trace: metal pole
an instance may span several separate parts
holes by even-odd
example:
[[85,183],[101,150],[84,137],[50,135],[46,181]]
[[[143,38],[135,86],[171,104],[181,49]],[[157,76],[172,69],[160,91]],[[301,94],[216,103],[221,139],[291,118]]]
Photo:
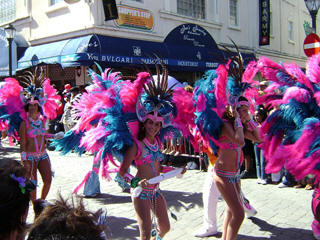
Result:
[[12,40],[14,39],[8,38],[9,48],[9,76],[12,77]]

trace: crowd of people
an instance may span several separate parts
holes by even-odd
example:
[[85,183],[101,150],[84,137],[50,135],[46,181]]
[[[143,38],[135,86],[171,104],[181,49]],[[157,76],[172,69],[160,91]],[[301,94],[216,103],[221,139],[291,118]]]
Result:
[[[2,137],[13,137],[20,147],[21,161],[9,161],[0,166],[0,212],[1,216],[0,239],[54,239],[107,239],[108,233],[102,211],[93,213],[85,209],[82,202],[71,197],[71,203],[59,196],[53,204],[46,201],[52,183],[52,170],[49,156],[46,150],[48,146],[65,154],[73,151],[77,153],[89,152],[93,157],[93,165],[81,183],[73,192],[77,192],[84,184],[84,196],[93,197],[100,193],[99,171],[103,177],[110,178],[109,164],[117,167],[117,181],[124,189],[130,187],[133,206],[136,214],[141,240],[149,239],[162,240],[171,228],[165,200],[160,189],[160,182],[167,177],[184,174],[192,166],[188,162],[198,158],[197,166],[208,173],[203,188],[203,227],[195,233],[195,237],[205,237],[217,234],[216,206],[219,198],[223,198],[226,204],[222,233],[222,240],[235,240],[245,216],[252,217],[258,212],[249,203],[241,189],[240,180],[249,176],[254,161],[256,168],[257,183],[264,185],[269,183],[278,184],[279,188],[294,186],[309,189],[316,188],[317,168],[315,159],[307,170],[301,170],[301,165],[286,158],[298,153],[292,147],[299,143],[299,139],[308,134],[309,140],[304,147],[298,163],[311,160],[317,150],[317,136],[309,132],[310,127],[299,129],[296,116],[302,112],[286,113],[292,104],[304,104],[313,97],[315,87],[302,76],[298,84],[283,81],[274,73],[275,69],[290,76],[292,70],[263,60],[244,69],[240,53],[216,69],[207,71],[194,87],[188,86],[181,88],[168,87],[168,71],[160,59],[161,69],[156,65],[156,80],[149,71],[139,73],[134,81],[124,80],[121,74],[107,69],[100,75],[90,70],[93,82],[83,90],[67,84],[60,95],[49,81],[34,73],[25,77],[28,87],[22,87],[17,79],[9,78],[0,88],[0,105]],[[312,227],[316,238],[320,239],[320,228],[317,203],[313,202],[314,221]],[[35,214],[35,222],[27,229],[26,222],[30,200]],[[43,182],[41,195],[37,196],[36,188],[38,170]],[[305,124],[314,124],[318,116],[312,116],[315,106]],[[260,82],[252,78],[259,70],[266,81]],[[172,167],[177,163],[171,159],[187,159],[177,168]],[[133,166],[136,170],[135,177],[129,173]]]

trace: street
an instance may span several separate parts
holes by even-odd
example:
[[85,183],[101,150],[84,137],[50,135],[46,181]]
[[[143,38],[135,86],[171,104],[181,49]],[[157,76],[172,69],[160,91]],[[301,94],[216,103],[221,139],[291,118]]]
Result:
[[[264,239],[285,240],[304,240],[313,239],[311,228],[313,217],[311,210],[311,201],[312,191],[301,189],[287,188],[281,189],[274,185],[261,185],[256,183],[256,179],[243,179],[242,184],[243,192],[259,213],[251,219],[245,219],[242,225],[237,239],[242,240]],[[206,173],[198,170],[188,170],[182,179],[172,178],[161,183],[161,189],[167,201],[171,225],[171,230],[164,239],[176,240],[199,239],[193,236],[194,231],[201,227],[202,221],[202,186]],[[94,211],[100,208],[107,210],[108,216],[107,220],[111,239],[138,239],[139,233],[134,211],[129,194],[121,191],[120,187],[112,181],[101,180],[101,195],[96,198],[88,198],[84,199],[87,209]],[[81,158],[74,154],[62,156],[57,152],[49,151],[54,175],[52,186],[47,199],[54,200],[59,192],[65,197],[69,197],[75,186],[80,183],[91,166],[93,156],[84,154]],[[18,160],[20,156],[18,147],[5,145],[5,149],[0,151],[2,158],[10,158]],[[217,214],[219,234],[206,239],[220,239],[223,219],[224,201],[219,201]],[[28,224],[33,222],[33,214],[31,209],[28,218]],[[41,183],[40,176],[38,176],[39,187],[36,194],[40,195]],[[170,216],[170,214],[175,215],[177,220]]]

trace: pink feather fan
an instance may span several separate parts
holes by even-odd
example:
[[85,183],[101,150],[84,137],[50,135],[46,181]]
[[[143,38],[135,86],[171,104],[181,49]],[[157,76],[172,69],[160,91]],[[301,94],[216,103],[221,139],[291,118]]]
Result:
[[56,117],[56,112],[59,107],[58,102],[60,99],[61,98],[57,93],[56,89],[51,85],[50,84],[50,80],[48,79],[46,79],[43,83],[42,85],[44,93],[44,95],[46,98],[46,100],[43,106],[43,112],[46,117],[50,119],[55,119]]
[[194,128],[195,126],[194,122],[195,118],[194,114],[195,110],[193,103],[193,94],[183,89],[185,88],[177,88],[173,90],[172,97],[172,102],[176,105],[177,109],[178,109],[177,114],[173,120],[173,125],[182,131],[183,136],[190,136],[190,133],[189,128]]

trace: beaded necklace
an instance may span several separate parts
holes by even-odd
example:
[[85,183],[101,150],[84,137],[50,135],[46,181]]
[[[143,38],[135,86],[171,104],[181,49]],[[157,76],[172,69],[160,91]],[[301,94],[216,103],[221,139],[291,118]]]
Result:
[[148,148],[152,151],[155,152],[159,151],[159,145],[157,140],[155,138],[155,143],[153,144],[151,144],[149,140],[146,138],[145,139],[144,137],[143,142],[147,147]]

